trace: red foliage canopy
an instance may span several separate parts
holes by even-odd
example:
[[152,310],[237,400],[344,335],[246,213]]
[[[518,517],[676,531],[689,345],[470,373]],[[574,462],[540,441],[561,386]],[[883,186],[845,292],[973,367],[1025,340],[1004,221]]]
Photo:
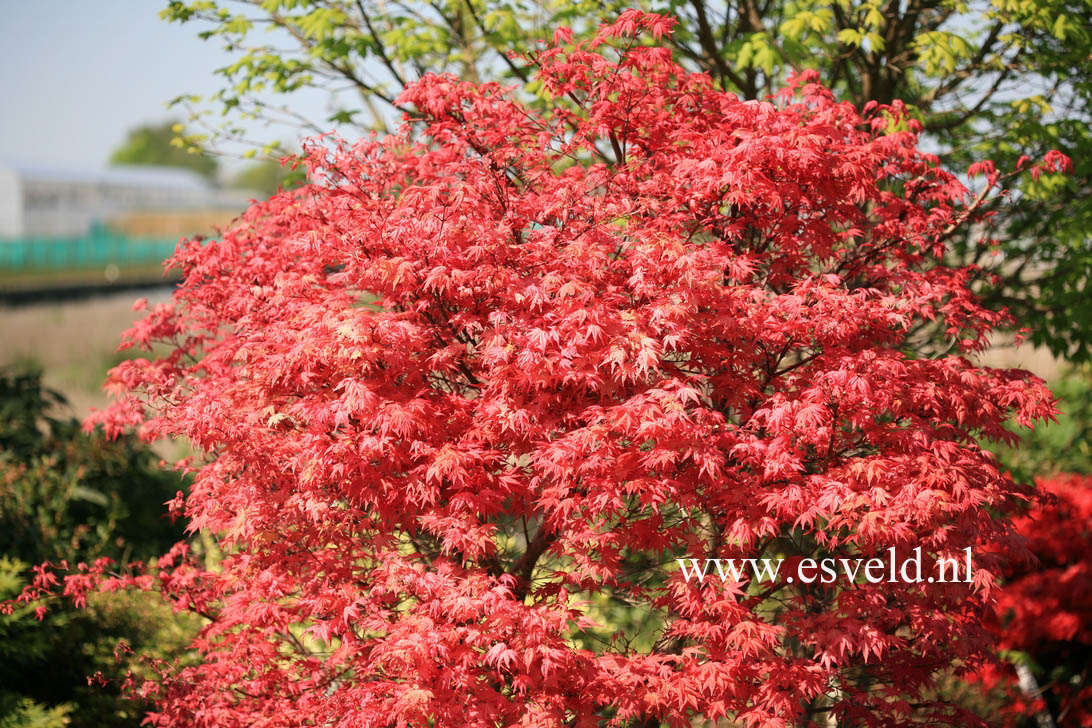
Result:
[[[159,306],[127,334],[132,346],[166,342],[166,355],[122,363],[110,376],[118,401],[96,419],[113,432],[138,424],[145,437],[184,436],[203,452],[191,493],[177,503],[192,527],[217,533],[226,556],[208,571],[181,546],[140,582],[210,619],[195,643],[201,662],[172,668],[140,688],[158,703],[151,722],[164,726],[434,726],[687,725],[694,716],[735,718],[743,725],[896,725],[965,720],[928,690],[951,665],[973,666],[992,646],[984,618],[1001,551],[1019,546],[1004,509],[1023,493],[975,441],[1012,438],[1002,425],[1013,416],[1025,426],[1054,412],[1049,390],[1027,372],[982,368],[967,360],[1002,317],[981,308],[967,287],[968,273],[941,265],[946,239],[985,208],[996,171],[976,196],[917,147],[916,126],[899,105],[857,111],[801,73],[777,99],[747,103],[673,64],[668,49],[640,42],[670,31],[669,19],[630,11],[586,45],[572,45],[563,31],[537,56],[542,87],[557,107],[543,114],[521,105],[510,89],[434,75],[407,89],[400,101],[420,111],[400,136],[313,144],[306,154],[313,184],[255,205],[217,241],[186,243],[171,260],[185,275],[172,303]],[[676,557],[858,557],[919,547],[935,558],[975,549],[974,582],[956,584],[683,580]],[[69,582],[69,591],[124,585],[98,565]],[[922,356],[922,341],[947,342],[950,348]]]
[[1004,620],[1003,648],[1032,651],[1045,645],[1073,643],[1092,647],[1092,475],[1061,474],[1038,480],[1039,491],[1050,496],[1051,501],[1014,521],[1014,525],[1027,539],[1037,563],[1030,568],[1009,568],[1005,573],[1007,584],[998,597],[998,610]]
[[1027,659],[1044,673],[1040,685],[1022,685],[1011,666],[988,665],[979,677],[986,687],[999,688],[1009,699],[1005,707],[1006,725],[1017,726],[1040,714],[1049,713],[1057,727],[1092,726],[1092,674],[1088,671],[1092,658],[1092,475],[1060,474],[1038,480],[1039,489],[1050,500],[1013,521],[1037,560],[1033,564],[1008,564],[1003,573],[1007,584],[998,592],[997,610],[1000,620],[995,626],[1001,649],[1019,653],[1018,659]]

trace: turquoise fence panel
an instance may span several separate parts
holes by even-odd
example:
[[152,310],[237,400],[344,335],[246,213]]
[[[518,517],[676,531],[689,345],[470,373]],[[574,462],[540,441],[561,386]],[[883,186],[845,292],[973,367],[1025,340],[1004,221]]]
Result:
[[0,239],[0,271],[25,271],[40,270],[51,271],[95,268],[113,264],[119,267],[154,264],[163,261],[175,251],[178,238],[133,237],[94,230],[85,236],[66,238],[54,238],[34,237],[11,239]]

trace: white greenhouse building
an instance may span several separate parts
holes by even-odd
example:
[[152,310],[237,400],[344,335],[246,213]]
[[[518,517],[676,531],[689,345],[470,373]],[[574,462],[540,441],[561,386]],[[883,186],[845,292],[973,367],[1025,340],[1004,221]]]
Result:
[[244,191],[217,189],[195,172],[179,168],[142,166],[117,167],[95,172],[76,172],[37,167],[0,165],[0,239],[39,237],[53,238],[84,235],[95,226],[106,224],[118,217],[137,212],[173,212],[189,210],[231,210],[237,213],[245,209],[252,194]]

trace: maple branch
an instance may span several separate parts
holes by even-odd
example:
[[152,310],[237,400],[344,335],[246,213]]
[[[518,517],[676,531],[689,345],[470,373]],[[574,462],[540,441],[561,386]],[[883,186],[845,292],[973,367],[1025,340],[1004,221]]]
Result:
[[609,140],[618,164],[624,164],[624,154],[617,138],[613,130],[610,130],[609,135]]
[[507,573],[514,575],[519,579],[519,583],[514,593],[518,600],[522,600],[528,593],[532,574],[538,560],[542,555],[557,538],[553,530],[547,527],[545,521],[540,524],[534,537],[524,552],[510,567]]

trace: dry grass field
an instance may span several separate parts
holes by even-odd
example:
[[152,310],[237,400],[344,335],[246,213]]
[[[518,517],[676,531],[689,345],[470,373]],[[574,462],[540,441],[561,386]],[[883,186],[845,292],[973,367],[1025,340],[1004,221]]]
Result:
[[101,389],[107,370],[121,360],[125,354],[116,351],[121,333],[143,314],[132,311],[132,303],[143,294],[151,303],[168,300],[170,294],[165,289],[147,294],[129,292],[83,300],[0,308],[0,366],[29,365],[41,368],[46,385],[62,392],[69,400],[76,415],[82,417],[93,407],[101,407],[108,399]]

